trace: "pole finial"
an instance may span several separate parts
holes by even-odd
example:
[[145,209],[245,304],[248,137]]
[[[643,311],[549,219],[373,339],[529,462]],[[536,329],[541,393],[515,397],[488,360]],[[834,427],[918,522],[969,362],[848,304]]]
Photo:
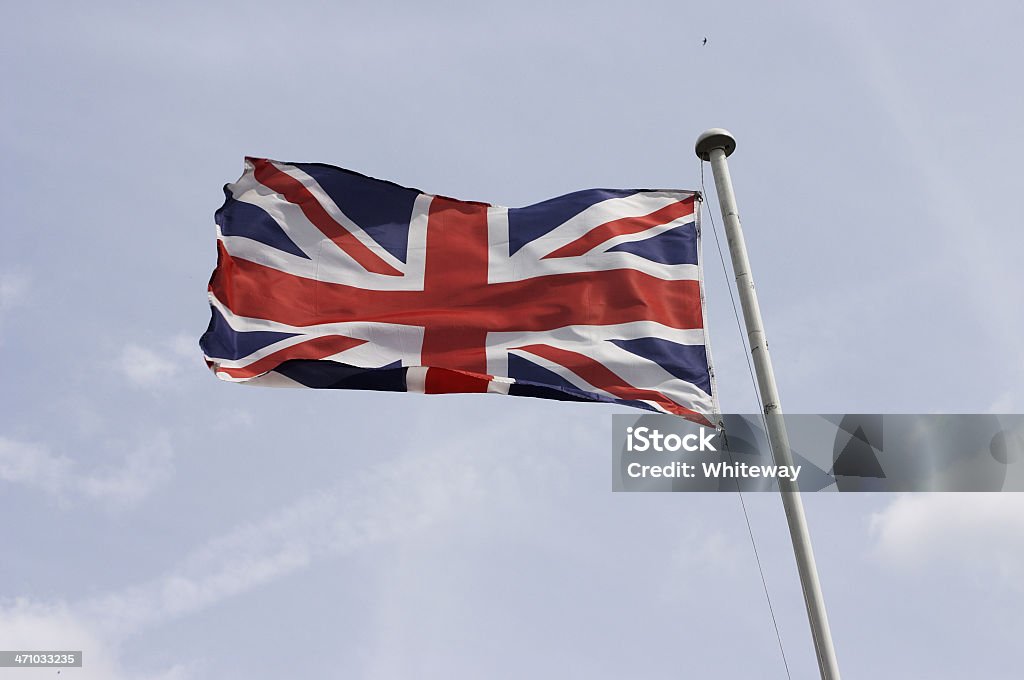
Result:
[[695,146],[695,152],[698,157],[705,161],[710,160],[710,152],[715,149],[723,149],[726,157],[732,154],[736,147],[736,142],[734,136],[727,130],[720,128],[713,128],[707,130],[698,137]]

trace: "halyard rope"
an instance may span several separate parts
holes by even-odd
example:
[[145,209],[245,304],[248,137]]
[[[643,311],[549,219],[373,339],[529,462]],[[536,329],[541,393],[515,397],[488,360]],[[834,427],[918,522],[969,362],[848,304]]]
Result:
[[[734,315],[753,387],[755,397],[759,406],[762,421],[767,433],[767,426],[764,410],[751,361],[751,355],[738,310],[716,225],[712,210],[707,210],[727,287]],[[744,498],[738,480],[735,480],[738,494],[752,548],[772,622],[778,643],[787,678],[791,680],[791,676],[774,610],[756,544]],[[706,195],[704,176],[704,162],[700,160],[701,196],[706,206]],[[732,452],[726,448],[732,463]],[[722,427],[723,437],[727,436]]]

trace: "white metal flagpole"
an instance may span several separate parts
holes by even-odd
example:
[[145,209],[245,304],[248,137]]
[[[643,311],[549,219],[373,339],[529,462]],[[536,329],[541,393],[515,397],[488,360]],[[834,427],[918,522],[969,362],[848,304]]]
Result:
[[[698,157],[711,163],[750,347],[765,415],[767,432],[776,465],[792,466],[792,457],[754,285],[726,158],[737,148],[734,137],[725,129],[715,128],[701,133],[694,148]],[[780,478],[778,482],[787,519],[822,680],[841,680],[802,503],[797,485],[791,478]]]

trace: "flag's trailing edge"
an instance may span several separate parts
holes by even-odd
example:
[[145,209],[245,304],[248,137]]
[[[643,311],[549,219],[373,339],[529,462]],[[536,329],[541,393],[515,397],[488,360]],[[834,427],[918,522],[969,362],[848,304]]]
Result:
[[705,424],[717,422],[718,410],[706,334],[697,193],[679,190],[583,190],[518,209],[435,196],[331,166],[247,158],[241,179],[225,186],[226,202],[217,212],[218,262],[208,287],[212,318],[200,344],[210,368],[223,380],[265,385],[439,393],[495,393],[563,400],[610,402],[678,415]]

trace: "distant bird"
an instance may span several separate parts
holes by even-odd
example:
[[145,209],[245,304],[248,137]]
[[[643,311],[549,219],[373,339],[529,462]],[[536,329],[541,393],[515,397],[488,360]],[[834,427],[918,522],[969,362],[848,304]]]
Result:
[[706,46],[708,39],[709,38],[705,37],[703,39],[702,46]]

